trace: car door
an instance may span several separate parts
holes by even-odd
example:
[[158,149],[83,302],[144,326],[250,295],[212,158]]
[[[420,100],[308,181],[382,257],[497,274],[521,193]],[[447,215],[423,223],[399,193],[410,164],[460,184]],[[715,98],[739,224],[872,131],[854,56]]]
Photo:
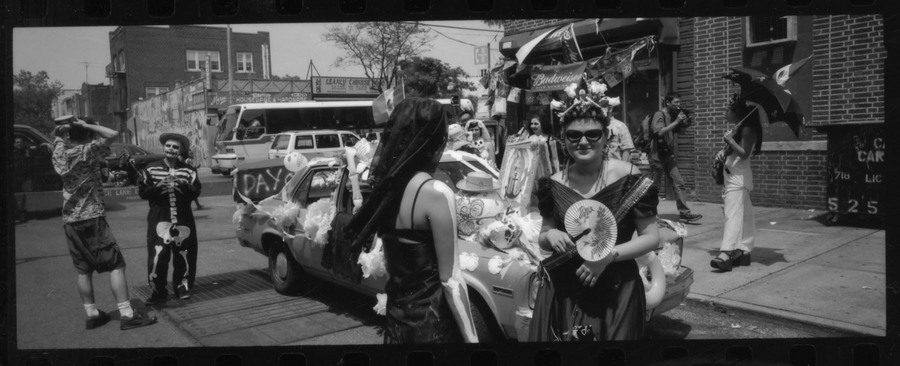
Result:
[[[300,206],[300,217],[307,218],[311,215],[309,208],[314,203],[324,199],[330,199],[334,185],[336,178],[337,168],[324,165],[312,167],[304,176],[293,195],[292,200]],[[307,270],[313,272],[317,277],[328,276],[327,269],[320,265],[323,251],[323,245],[314,242],[314,233],[308,233],[301,224],[296,228],[294,238],[290,240],[290,246],[296,260]],[[308,239],[307,235],[313,237]]]
[[337,133],[320,133],[315,135],[316,151],[316,156],[325,157],[332,157],[337,156],[343,153],[343,146],[341,146],[340,138]]
[[290,153],[291,142],[292,134],[279,134],[275,136],[275,137],[271,145],[268,155],[268,159],[279,159],[285,156]]

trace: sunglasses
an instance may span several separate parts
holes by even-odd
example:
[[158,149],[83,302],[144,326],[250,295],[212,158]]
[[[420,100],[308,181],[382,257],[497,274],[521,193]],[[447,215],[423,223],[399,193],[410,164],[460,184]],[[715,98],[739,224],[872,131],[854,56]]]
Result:
[[600,140],[604,135],[604,130],[600,129],[593,129],[582,132],[583,131],[569,130],[565,132],[565,136],[568,141],[572,143],[577,143],[581,141],[582,137],[586,138],[590,142],[596,142]]

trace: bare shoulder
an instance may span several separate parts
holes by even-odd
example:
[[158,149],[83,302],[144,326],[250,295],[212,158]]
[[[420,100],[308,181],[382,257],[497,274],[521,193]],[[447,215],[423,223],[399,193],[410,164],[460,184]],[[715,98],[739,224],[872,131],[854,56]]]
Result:
[[609,166],[607,174],[611,181],[613,182],[639,171],[632,163],[616,159],[610,159],[606,162],[610,165]]

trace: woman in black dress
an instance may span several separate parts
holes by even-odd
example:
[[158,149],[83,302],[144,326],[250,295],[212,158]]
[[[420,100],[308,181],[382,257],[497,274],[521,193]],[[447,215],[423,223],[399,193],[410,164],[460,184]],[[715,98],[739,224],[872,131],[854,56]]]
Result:
[[456,212],[453,192],[446,184],[432,178],[431,174],[435,169],[446,144],[450,109],[431,99],[409,98],[398,104],[389,119],[373,161],[372,183],[373,189],[366,201],[347,226],[346,233],[355,238],[354,247],[371,241],[371,235],[377,232],[382,237],[386,268],[389,278],[385,291],[387,295],[386,323],[384,329],[385,343],[424,343],[477,342],[467,294],[466,285],[458,264]]
[[[570,207],[583,200],[600,202],[612,212],[621,211],[617,226],[616,244],[608,254],[596,261],[584,261],[578,255],[553,270],[542,269],[543,281],[538,293],[530,330],[529,341],[603,340],[634,340],[642,337],[645,308],[645,296],[637,265],[634,259],[654,249],[658,243],[657,212],[657,188],[647,178],[643,178],[632,164],[614,159],[606,159],[604,151],[609,134],[609,121],[596,103],[588,101],[574,108],[563,117],[562,139],[568,152],[570,164],[560,172],[537,182],[536,193],[544,222],[539,242],[542,249],[558,255],[575,246],[575,240],[567,233],[565,218]],[[642,193],[630,194],[629,190],[636,186],[644,186]],[[632,239],[635,230],[640,234]]]

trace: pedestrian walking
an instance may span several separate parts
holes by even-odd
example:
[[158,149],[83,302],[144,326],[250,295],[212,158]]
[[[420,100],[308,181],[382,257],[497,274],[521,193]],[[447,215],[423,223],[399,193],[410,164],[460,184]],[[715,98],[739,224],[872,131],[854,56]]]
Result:
[[450,113],[435,100],[421,98],[406,98],[398,104],[387,123],[377,162],[372,171],[373,188],[367,200],[346,227],[345,233],[354,239],[353,246],[360,245],[376,231],[381,235],[386,268],[389,278],[385,288],[387,299],[384,339],[386,344],[407,343],[449,343],[465,341],[473,343],[478,341],[464,278],[459,265],[459,249],[457,245],[457,226],[453,191],[446,184],[432,176],[446,144]]
[[94,298],[93,273],[110,272],[110,286],[120,312],[120,329],[125,330],[154,324],[157,320],[131,307],[125,270],[125,260],[105,218],[100,171],[100,166],[110,151],[109,147],[118,132],[99,125],[91,118],[75,118],[69,115],[57,120],[58,126],[54,129],[53,154],[52,158],[54,169],[62,178],[63,206],[62,210],[63,226],[70,254],[77,273],[77,287],[87,315],[85,329],[94,329],[107,323],[111,318],[104,312],[99,310]]
[[174,293],[177,298],[185,300],[190,298],[195,279],[198,247],[196,227],[190,203],[200,194],[201,186],[196,170],[179,159],[184,151],[190,149],[190,142],[185,136],[175,133],[163,133],[159,139],[164,148],[165,158],[161,161],[150,163],[141,173],[139,184],[139,196],[149,202],[149,210],[147,218],[148,279],[153,292],[145,302],[150,305],[162,304],[168,300],[167,282],[169,260],[173,262],[172,284]]
[[602,99],[600,104],[603,108],[604,112],[609,119],[610,123],[609,125],[610,133],[609,140],[607,144],[607,155],[611,158],[620,160],[631,163],[631,153],[635,148],[632,137],[628,128],[625,123],[615,118],[613,112],[614,108],[618,105],[619,98],[604,98],[605,102]]
[[750,194],[753,189],[753,173],[751,167],[751,157],[760,153],[762,145],[762,122],[768,119],[762,107],[755,103],[734,96],[725,114],[727,122],[737,124],[722,137],[727,146],[716,154],[716,158],[724,162],[724,186],[722,194],[726,219],[719,255],[710,261],[711,267],[728,273],[734,266],[750,265],[751,255],[755,242],[755,219]]
[[[687,222],[693,222],[702,218],[701,214],[692,213],[685,200],[686,188],[685,181],[679,171],[676,154],[677,148],[677,133],[684,129],[689,123],[687,116],[680,110],[681,98],[678,93],[671,92],[664,99],[664,108],[654,113],[650,125],[652,133],[651,146],[651,171],[655,181],[659,184],[665,176],[667,185],[675,191],[676,205],[679,212],[680,219]],[[675,120],[672,119],[672,115],[676,115]]]
[[[553,254],[541,263],[541,279],[530,324],[529,341],[573,341],[638,340],[642,335],[646,303],[644,287],[635,259],[655,249],[658,243],[657,210],[658,199],[655,185],[630,163],[608,158],[605,151],[610,134],[608,117],[594,101],[586,101],[562,115],[563,138],[572,163],[551,177],[538,179],[535,193],[544,222],[538,242],[542,250]],[[592,254],[602,247],[608,249],[605,255],[585,257],[578,248],[585,248]],[[618,236],[607,235],[617,231]],[[613,224],[617,230],[609,229]]]

